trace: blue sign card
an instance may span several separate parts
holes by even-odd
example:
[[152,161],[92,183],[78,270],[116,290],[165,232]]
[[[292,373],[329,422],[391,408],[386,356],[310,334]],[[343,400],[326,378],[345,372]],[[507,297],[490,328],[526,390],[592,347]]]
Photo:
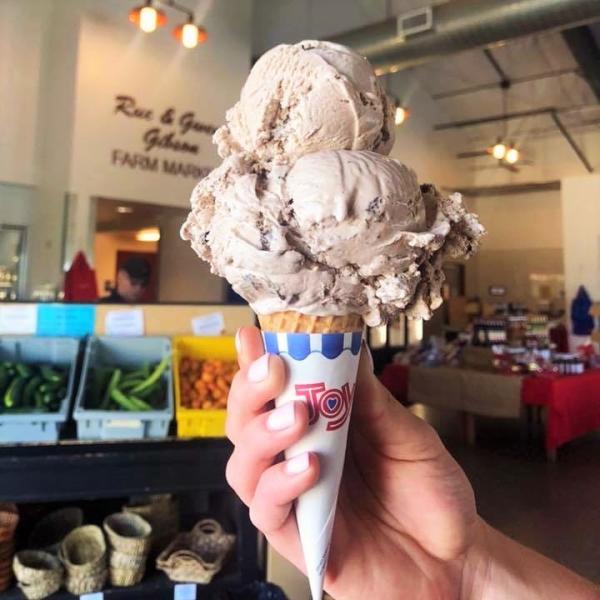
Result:
[[96,310],[95,305],[75,304],[71,305],[65,304],[38,304],[37,333],[38,336],[58,336],[81,337],[94,333],[95,326]]

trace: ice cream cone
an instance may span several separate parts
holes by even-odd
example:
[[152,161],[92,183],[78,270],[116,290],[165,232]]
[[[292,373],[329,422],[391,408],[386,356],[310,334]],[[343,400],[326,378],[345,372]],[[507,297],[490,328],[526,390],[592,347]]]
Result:
[[318,454],[321,474],[317,484],[296,501],[296,516],[313,600],[321,600],[338,492],[344,464],[349,420],[353,397],[361,345],[363,322],[359,315],[329,316],[313,316],[288,311],[259,316],[267,352],[281,355],[288,368],[288,379],[284,391],[276,400],[277,407],[294,400],[306,401],[309,408],[309,429],[306,435],[286,452],[286,459],[307,452]]

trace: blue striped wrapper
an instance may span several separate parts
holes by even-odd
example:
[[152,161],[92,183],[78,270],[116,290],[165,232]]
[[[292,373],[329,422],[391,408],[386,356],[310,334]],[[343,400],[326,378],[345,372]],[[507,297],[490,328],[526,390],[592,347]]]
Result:
[[345,333],[278,333],[264,331],[263,336],[266,352],[274,354],[286,354],[298,361],[302,361],[312,353],[318,353],[330,359],[335,359],[345,350],[349,350],[353,355],[357,355],[360,351],[362,335],[361,331]]

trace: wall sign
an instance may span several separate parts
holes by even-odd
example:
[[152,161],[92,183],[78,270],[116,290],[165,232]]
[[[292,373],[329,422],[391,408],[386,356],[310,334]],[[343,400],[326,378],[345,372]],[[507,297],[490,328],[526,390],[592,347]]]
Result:
[[[141,135],[139,148],[135,150],[116,148],[111,149],[110,163],[114,166],[199,179],[207,175],[211,168],[198,165],[180,157],[190,158],[199,156],[198,135],[212,136],[216,129],[213,125],[198,120],[194,111],[182,111],[174,107],[164,107],[159,110],[141,105],[133,96],[123,94],[115,95],[115,101],[113,113],[116,118],[148,123],[148,127]],[[172,159],[156,156],[157,150],[172,153]]]

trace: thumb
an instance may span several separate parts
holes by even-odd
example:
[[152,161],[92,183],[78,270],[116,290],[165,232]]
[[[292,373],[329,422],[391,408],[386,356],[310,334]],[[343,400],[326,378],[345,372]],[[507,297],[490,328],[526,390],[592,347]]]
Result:
[[351,426],[353,431],[366,438],[370,443],[383,449],[391,457],[404,460],[421,460],[431,458],[437,455],[442,447],[436,432],[424,421],[414,415],[397,401],[388,391],[374,374],[372,360],[369,349],[363,344],[358,371],[353,407]]

